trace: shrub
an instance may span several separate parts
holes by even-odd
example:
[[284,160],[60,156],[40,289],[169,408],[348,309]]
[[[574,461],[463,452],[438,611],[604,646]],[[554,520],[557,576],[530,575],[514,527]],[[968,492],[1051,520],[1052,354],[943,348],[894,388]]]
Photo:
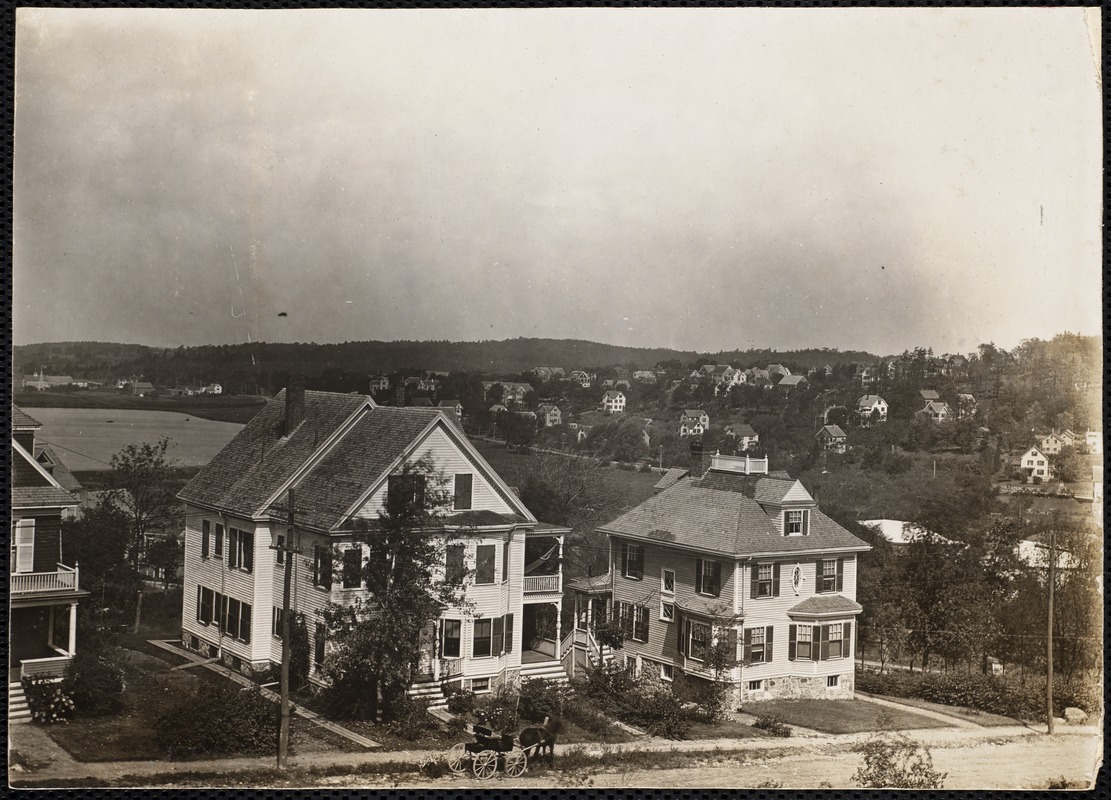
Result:
[[933,770],[932,756],[929,749],[917,744],[901,734],[884,733],[872,737],[858,748],[863,754],[863,763],[852,776],[864,788],[935,789],[942,789],[946,774]]
[[727,689],[726,684],[691,676],[684,673],[678,673],[675,678],[673,685],[673,692],[682,702],[695,704],[702,721],[709,723],[717,722],[721,717],[724,708]]
[[171,759],[203,754],[232,754],[259,755],[271,752],[276,748],[277,724],[277,706],[265,698],[258,687],[240,688],[234,684],[200,686],[196,693],[178,702],[159,715],[155,734],[160,745],[165,748]]
[[103,716],[120,710],[123,706],[122,696],[125,686],[123,669],[117,662],[118,656],[109,648],[100,652],[79,650],[70,664],[62,688],[72,697],[77,714],[85,716]]
[[451,714],[462,715],[470,714],[474,711],[476,702],[476,695],[472,691],[460,689],[456,689],[455,691],[447,695],[447,701],[446,705],[447,709]]
[[791,736],[792,732],[789,726],[773,715],[759,715],[752,725],[752,727],[765,731],[776,737],[787,738]]
[[689,733],[692,725],[691,715],[674,693],[663,687],[659,687],[638,696],[633,711],[634,720],[644,725],[648,732],[654,735],[674,739],[682,739]]
[[557,718],[564,713],[563,708],[568,692],[565,686],[557,682],[544,679],[525,679],[520,686],[518,714],[523,719],[535,722],[542,722],[546,718]]
[[391,734],[410,741],[416,740],[435,731],[437,727],[436,721],[428,714],[429,702],[412,698],[407,695],[404,695],[392,702],[387,710],[387,716],[390,720],[386,726],[386,730]]
[[475,704],[475,714],[483,714],[487,725],[495,731],[506,733],[515,733],[518,727],[517,698],[516,693],[504,686],[496,691],[478,698]]
[[589,700],[572,695],[564,704],[564,715],[577,726],[591,733],[601,736],[613,735],[615,728],[610,718]]
[[75,706],[73,699],[62,683],[43,677],[22,678],[22,685],[32,717],[35,721],[50,724],[68,721],[73,714]]

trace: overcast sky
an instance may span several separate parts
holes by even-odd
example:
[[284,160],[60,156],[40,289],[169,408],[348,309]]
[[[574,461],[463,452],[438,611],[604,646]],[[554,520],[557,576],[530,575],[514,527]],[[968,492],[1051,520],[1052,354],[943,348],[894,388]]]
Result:
[[700,350],[823,346],[893,353],[918,344],[962,352],[990,339],[1005,347],[1064,331],[1101,332],[1099,35],[1083,9],[768,9],[233,11],[21,9],[18,15],[13,318],[15,343],[91,339],[166,345],[246,342],[551,337]]

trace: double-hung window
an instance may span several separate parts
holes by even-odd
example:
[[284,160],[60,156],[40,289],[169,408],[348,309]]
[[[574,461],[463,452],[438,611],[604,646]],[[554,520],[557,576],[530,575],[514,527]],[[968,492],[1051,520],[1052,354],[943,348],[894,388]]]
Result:
[[803,533],[804,511],[800,510],[789,510],[786,512],[785,529],[785,535],[800,535]]
[[796,635],[796,658],[800,660],[808,660],[812,659],[814,654],[813,641],[813,626],[807,625],[798,625]]
[[635,580],[641,580],[643,576],[643,565],[644,557],[643,546],[629,543],[622,543],[622,575],[627,578]]
[[332,554],[331,547],[327,545],[314,545],[314,552],[313,575],[313,582],[315,586],[330,590],[332,585]]
[[675,606],[674,602],[675,590],[675,574],[674,570],[668,569],[661,569],[661,592],[660,612],[659,617],[661,621],[672,622],[675,620]]
[[285,545],[286,539],[285,535],[279,535],[276,537],[277,543],[275,551],[275,560],[277,565],[284,565],[285,561]]
[[[253,532],[232,528],[228,528],[228,568],[238,569],[250,573],[253,568]],[[221,539],[221,526],[217,525],[217,554],[218,556]]]
[[493,584],[495,581],[495,566],[497,547],[494,545],[478,545],[476,549],[476,557],[475,584]]
[[13,572],[35,572],[35,520],[32,518],[16,520],[12,532],[12,558],[9,570]]
[[443,658],[457,658],[461,656],[461,639],[462,621],[457,619],[445,619],[442,623],[442,645],[441,652]]
[[387,496],[386,500],[387,512],[393,516],[411,516],[422,511],[425,503],[426,480],[424,475],[410,473],[389,476],[387,483]]
[[317,623],[315,628],[313,660],[314,665],[318,669],[323,665],[325,656],[327,637],[327,627],[322,623]]
[[842,623],[836,623],[828,625],[828,658],[839,658],[845,655],[845,643],[843,637],[844,632]]
[[747,628],[744,632],[744,657],[747,661],[757,663],[770,662],[772,658],[773,626]]
[[488,619],[476,619],[473,623],[473,637],[472,656],[476,658],[481,657],[487,657],[491,655],[492,641],[492,620]]
[[470,510],[472,507],[473,483],[473,475],[468,473],[455,474],[454,481],[454,499],[453,510],[459,511],[464,510]]
[[816,567],[817,577],[816,588],[819,593],[825,593],[841,591],[843,584],[843,560],[838,558],[816,560]]
[[712,642],[712,631],[710,625],[692,620],[689,627],[688,655],[695,660],[702,661],[706,656],[708,650]]
[[697,593],[716,597],[720,596],[721,572],[721,562],[696,559],[696,584],[695,588]]
[[[201,558],[208,558],[210,551],[210,522],[207,520],[202,520],[201,552]],[[13,558],[12,563],[14,572],[15,559]],[[16,539],[13,536],[13,548]]]
[[358,588],[361,584],[362,576],[362,551],[361,546],[356,546],[344,550],[343,555],[342,581],[344,589]]
[[197,612],[197,621],[206,625],[211,624],[216,618],[214,614],[214,593],[212,589],[206,588],[198,585]]
[[510,545],[510,542],[507,541],[503,543],[502,550],[502,575],[501,579],[503,583],[507,582],[509,578]]
[[778,577],[779,567],[778,563],[754,565],[752,569],[751,590],[751,598],[773,597],[778,595]]

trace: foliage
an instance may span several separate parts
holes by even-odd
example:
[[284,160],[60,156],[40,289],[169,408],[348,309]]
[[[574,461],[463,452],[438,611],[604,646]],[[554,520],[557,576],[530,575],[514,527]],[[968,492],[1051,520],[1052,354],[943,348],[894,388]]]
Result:
[[461,603],[462,585],[445,580],[440,568],[445,562],[449,536],[438,513],[450,498],[443,478],[426,458],[403,465],[391,478],[414,490],[390,492],[375,522],[359,521],[354,535],[368,553],[361,567],[368,598],[344,604],[328,603],[323,614],[332,645],[324,658],[323,673],[332,683],[329,705],[352,717],[375,718],[381,701],[386,714],[407,688],[421,655],[421,635],[443,606]]
[[593,634],[600,645],[609,647],[613,650],[622,650],[626,637],[625,628],[615,619],[596,619],[594,623]]
[[183,552],[183,548],[174,535],[163,539],[159,539],[150,546],[146,555],[147,563],[151,566],[157,568],[162,578],[164,587],[168,589],[170,584],[177,580],[177,568]]
[[564,683],[542,679],[526,679],[522,681],[519,691],[519,700],[518,713],[521,718],[529,721],[542,723],[546,718],[553,719],[560,717],[564,712],[564,706],[570,690]]
[[291,691],[296,691],[303,687],[307,684],[310,670],[310,646],[308,630],[305,615],[298,611],[291,617],[290,637],[289,687]]
[[633,725],[644,726],[651,734],[673,738],[682,738],[688,733],[695,716],[673,692],[670,687],[662,684],[658,677],[650,674],[635,676],[632,671],[613,662],[600,665],[588,667],[575,686],[576,693],[599,709]]
[[433,732],[439,727],[436,720],[428,714],[429,704],[427,700],[415,699],[403,694],[391,703],[387,711],[387,715],[390,721],[386,725],[386,731],[392,735],[408,740],[413,741]]
[[790,726],[786,724],[773,715],[766,715],[761,715],[753,722],[752,727],[765,731],[774,736],[782,738],[787,738],[791,736],[792,732]]
[[474,711],[476,703],[476,696],[473,691],[457,688],[456,690],[447,695],[447,709],[451,714],[460,715],[467,715]]
[[84,716],[102,716],[119,711],[123,706],[122,696],[125,688],[124,673],[119,663],[119,654],[116,648],[92,648],[86,647],[78,650],[70,664],[62,686],[75,703],[75,713]]
[[933,769],[932,756],[928,748],[918,745],[902,734],[885,732],[872,737],[858,748],[863,755],[863,763],[852,777],[864,788],[941,789],[946,775]]
[[275,704],[264,697],[258,687],[241,688],[230,683],[200,685],[195,693],[178,701],[158,716],[155,735],[171,759],[199,755],[227,755],[231,754],[260,755],[275,751],[277,732]]
[[167,455],[171,439],[163,436],[155,443],[129,444],[111,457],[110,501],[122,510],[128,519],[127,559],[137,573],[142,553],[143,537],[146,532],[164,528],[171,519],[176,502],[173,489],[169,484],[173,464]]
[[487,725],[497,732],[508,733],[516,732],[518,725],[517,694],[510,687],[502,686],[495,691],[478,697],[475,704],[475,717],[483,719]]
[[75,704],[71,694],[63,682],[55,681],[45,677],[22,678],[22,685],[32,717],[35,721],[48,724],[68,721],[74,714]]

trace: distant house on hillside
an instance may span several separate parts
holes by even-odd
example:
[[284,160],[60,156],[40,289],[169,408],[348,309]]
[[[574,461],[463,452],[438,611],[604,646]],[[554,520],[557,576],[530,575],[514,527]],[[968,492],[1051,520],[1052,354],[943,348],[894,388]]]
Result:
[[698,419],[689,419],[685,417],[681,421],[679,432],[680,438],[685,438],[693,436],[700,436],[705,433],[706,428]]
[[577,383],[583,388],[590,388],[593,379],[590,374],[583,370],[573,370],[570,374],[569,379]]
[[155,388],[151,383],[143,381],[136,381],[125,384],[123,393],[135,396],[149,396],[155,392]]
[[538,408],[539,416],[543,421],[545,427],[559,426],[562,422],[560,409],[555,404],[540,404]]
[[759,443],[759,435],[750,424],[742,423],[734,427],[733,434],[737,441],[738,446],[741,451],[747,451]]
[[941,423],[950,420],[952,416],[952,411],[950,407],[947,403],[936,401],[928,401],[924,408],[914,413],[918,416],[924,417],[935,423]]
[[921,389],[919,393],[922,398],[927,401],[937,401],[939,397],[938,393],[934,390],[930,389]]
[[223,389],[221,385],[217,383],[213,383],[205,386],[200,389],[200,394],[207,395],[219,395],[223,394]]
[[837,425],[826,425],[819,430],[816,436],[822,449],[828,451],[838,453],[842,453],[846,452],[847,446],[847,436],[843,430]]
[[1026,476],[1027,482],[1034,482],[1035,478],[1045,481],[1051,479],[1052,473],[1047,456],[1036,447],[1031,447],[1021,456],[1019,462],[1020,468]]
[[710,426],[710,420],[708,415],[704,410],[698,409],[685,409],[680,421],[687,422],[696,422],[701,424],[704,430]]
[[1085,441],[1087,452],[1091,454],[1102,454],[1102,432],[1088,430],[1085,435]]
[[625,410],[626,400],[625,396],[621,391],[606,391],[601,400],[601,410],[607,413],[623,412]]
[[798,375],[786,375],[781,379],[777,385],[780,388],[787,391],[803,387],[807,384],[807,380],[804,376]]
[[389,390],[391,385],[388,376],[377,376],[371,378],[369,384],[369,392],[374,393]]
[[873,394],[868,394],[859,398],[857,405],[857,412],[862,425],[869,425],[875,422],[882,422],[886,421],[888,413],[888,404],[881,396]]
[[655,384],[657,379],[654,372],[645,370],[639,370],[633,372],[633,380],[651,384]]

